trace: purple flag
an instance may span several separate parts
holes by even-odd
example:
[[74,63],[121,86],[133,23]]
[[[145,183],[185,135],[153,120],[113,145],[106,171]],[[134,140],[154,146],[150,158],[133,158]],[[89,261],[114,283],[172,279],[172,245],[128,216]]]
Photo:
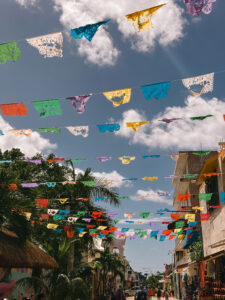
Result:
[[170,119],[164,118],[160,120],[158,120],[166,123],[167,123],[167,124],[177,120],[180,120],[182,118],[172,118]]
[[170,196],[170,194],[166,192],[161,192],[159,191],[156,193],[160,196]]
[[112,157],[96,157],[96,159],[100,162],[105,162],[112,159]]
[[[85,112],[86,104],[92,95],[93,94],[86,94],[88,95],[84,95],[72,97],[65,98],[68,100],[71,100],[72,102],[72,104],[74,108],[77,112],[77,113],[81,114]],[[79,103],[79,107],[78,105]]]
[[27,188],[38,187],[38,184],[36,183],[23,183],[21,184],[23,188]]
[[41,164],[42,163],[41,160],[32,160],[28,158],[26,158],[26,161],[32,163],[37,164]]
[[110,212],[106,214],[106,217],[115,217],[117,214],[118,213]]
[[150,227],[155,226],[156,226],[156,222],[150,222],[148,223]]
[[217,1],[215,0],[184,0],[186,7],[190,16],[195,16],[195,15],[199,16],[202,11],[205,14],[210,14],[212,10],[213,3]]

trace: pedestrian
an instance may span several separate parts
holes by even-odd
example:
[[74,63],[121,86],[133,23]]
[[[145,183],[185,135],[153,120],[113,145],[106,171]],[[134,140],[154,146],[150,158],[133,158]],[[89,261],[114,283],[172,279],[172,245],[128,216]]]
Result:
[[148,298],[146,299],[151,300],[153,295],[153,290],[154,289],[150,288],[148,290]]
[[169,298],[169,290],[168,292],[167,288],[165,288],[164,295],[166,300],[170,299]]
[[160,286],[158,286],[157,293],[157,299],[160,300],[161,300],[162,293],[161,292]]
[[37,300],[45,300],[45,295],[42,293],[37,296]]
[[143,286],[141,286],[140,291],[139,290],[136,296],[136,300],[147,300],[147,295],[143,288]]
[[118,300],[125,300],[126,298],[122,289],[122,286],[119,286],[118,290],[117,290],[115,299]]
[[186,300],[187,299],[187,295],[186,282],[183,283],[182,296],[182,300]]

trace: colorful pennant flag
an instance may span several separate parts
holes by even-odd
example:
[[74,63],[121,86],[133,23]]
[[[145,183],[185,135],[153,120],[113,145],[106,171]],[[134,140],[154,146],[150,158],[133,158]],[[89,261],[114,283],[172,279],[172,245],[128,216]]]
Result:
[[6,60],[15,61],[16,61],[21,57],[22,53],[16,41],[14,41],[12,42],[0,44],[0,64],[4,64],[8,61]]
[[[120,106],[122,104],[128,103],[130,102],[131,94],[131,88],[127,88],[129,89],[124,89],[112,91],[104,92],[103,94],[111,103],[112,101],[113,106],[116,107]],[[116,101],[119,97],[119,101],[120,102]]]
[[161,82],[163,83],[158,83],[150,85],[141,86],[141,88],[145,98],[149,101],[153,98],[159,100],[163,97],[167,98],[168,97],[168,93],[170,89],[170,82]]
[[60,106],[59,101],[58,99],[50,99],[52,100],[34,101],[33,104],[34,106],[39,113],[41,118],[44,118],[50,116],[57,115],[61,115],[62,113]]
[[1,107],[2,113],[3,115],[12,116],[19,116],[19,115],[23,116],[27,116],[28,111],[27,108],[24,103],[12,103],[8,104],[0,104],[0,109]]
[[62,57],[63,55],[63,49],[62,51],[63,45],[63,36],[61,32],[56,32],[58,33],[47,34],[49,35],[44,35],[28,39],[25,40],[29,43],[29,44],[37,49],[38,49],[39,53],[45,57],[45,58],[58,57]]
[[[213,90],[214,77],[214,73],[209,73],[211,74],[206,74],[189,78],[182,79],[183,85],[188,89],[189,89],[193,96],[199,96],[203,94],[204,93],[212,92]],[[203,86],[200,92],[196,92],[190,89],[190,88],[195,85],[199,85]]]
[[66,99],[71,101],[74,108],[77,112],[79,114],[83,114],[85,112],[86,106],[87,103],[92,95],[93,94],[86,94],[88,95],[83,95],[79,96],[71,97],[66,98]]
[[142,126],[149,123],[149,121],[143,121],[141,122],[130,122],[126,123],[127,128],[131,128],[132,129],[135,131],[136,131]]
[[118,124],[104,124],[102,125],[97,125],[98,128],[100,132],[104,133],[108,131],[110,132],[119,131],[120,129],[120,125]]
[[157,6],[140,11],[139,11],[126,15],[126,17],[128,20],[128,21],[132,22],[135,31],[140,32],[149,29],[153,27],[151,19],[157,11],[159,9],[166,4],[162,4],[162,5]]
[[71,36],[75,38],[76,39],[80,39],[84,37],[90,42],[91,42],[94,36],[98,30],[100,26],[107,24],[110,20],[110,19],[103,21],[93,24],[88,24],[84,26],[72,29],[71,30]]

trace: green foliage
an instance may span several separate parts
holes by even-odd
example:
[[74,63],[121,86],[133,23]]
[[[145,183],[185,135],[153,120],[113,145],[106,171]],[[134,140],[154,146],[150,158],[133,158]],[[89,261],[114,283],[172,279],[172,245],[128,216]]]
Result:
[[146,282],[148,286],[149,284],[150,288],[153,288],[154,289],[158,287],[159,283],[159,279],[160,279],[159,275],[156,275],[152,274],[152,275],[148,277]]
[[190,251],[190,256],[192,261],[196,260],[196,261],[200,260],[203,256],[203,245],[202,241],[198,241],[196,242],[195,242],[191,245],[189,249]]
[[[0,164],[0,226],[7,228],[16,233],[21,244],[24,245],[27,240],[42,246],[49,254],[55,258],[59,265],[59,269],[50,271],[42,278],[39,276],[34,276],[23,280],[20,284],[26,286],[33,286],[38,291],[44,289],[51,299],[71,299],[66,293],[60,295],[61,291],[56,289],[56,284],[62,288],[69,286],[70,294],[82,286],[83,294],[78,296],[74,294],[73,299],[89,299],[89,291],[85,283],[77,279],[77,277],[85,274],[85,278],[90,281],[91,273],[93,269],[91,266],[81,267],[82,254],[93,249],[93,241],[91,236],[87,234],[80,239],[76,230],[73,238],[68,239],[65,232],[59,235],[46,228],[47,221],[39,219],[41,214],[46,214],[46,208],[42,208],[36,207],[35,199],[44,198],[49,200],[47,208],[70,210],[73,215],[80,211],[86,211],[91,213],[93,211],[105,211],[101,208],[96,206],[93,200],[96,197],[105,197],[110,204],[119,205],[118,194],[96,179],[93,175],[89,167],[84,174],[76,174],[76,169],[74,169],[73,162],[69,160],[63,165],[56,162],[48,163],[47,160],[55,158],[54,154],[50,154],[45,160],[41,154],[36,155],[30,159],[40,159],[43,163],[37,164],[26,162],[24,154],[18,149],[13,149],[10,151],[0,152],[0,160],[11,160],[13,163],[8,163]],[[77,182],[75,185],[67,184],[58,184],[54,187],[48,187],[45,185],[40,185],[35,188],[23,188],[20,183],[43,182],[57,182],[70,181],[71,179]],[[122,270],[122,266],[116,256],[113,256],[107,264],[102,274],[106,274],[106,270],[113,270],[115,275],[118,269],[117,275]],[[85,186],[81,181],[97,181],[96,187]],[[66,220],[58,220],[57,223],[61,229],[66,225],[69,225]],[[68,202],[62,204],[58,201],[54,200],[59,198],[69,198]],[[108,220],[104,223],[98,222],[98,225],[112,226],[112,221]],[[87,227],[81,216],[78,221],[81,227]],[[32,212],[31,219],[28,221],[25,216],[24,212]],[[73,272],[69,272],[68,269],[69,262],[72,267],[78,268]],[[77,201],[76,198],[89,198],[91,201]],[[18,189],[12,189],[10,184],[16,184]],[[96,261],[96,266],[101,264],[101,269],[104,264]],[[92,220],[90,224],[96,225],[96,221]]]

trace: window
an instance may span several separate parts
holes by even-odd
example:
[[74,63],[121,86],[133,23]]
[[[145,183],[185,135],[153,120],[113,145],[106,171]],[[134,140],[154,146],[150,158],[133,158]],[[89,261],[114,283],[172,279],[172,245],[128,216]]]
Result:
[[210,213],[213,209],[209,207],[211,206],[215,206],[220,204],[219,198],[218,185],[218,176],[212,176],[208,178],[207,177],[206,184],[206,193],[212,193],[212,197],[210,201],[207,202],[207,208]]

